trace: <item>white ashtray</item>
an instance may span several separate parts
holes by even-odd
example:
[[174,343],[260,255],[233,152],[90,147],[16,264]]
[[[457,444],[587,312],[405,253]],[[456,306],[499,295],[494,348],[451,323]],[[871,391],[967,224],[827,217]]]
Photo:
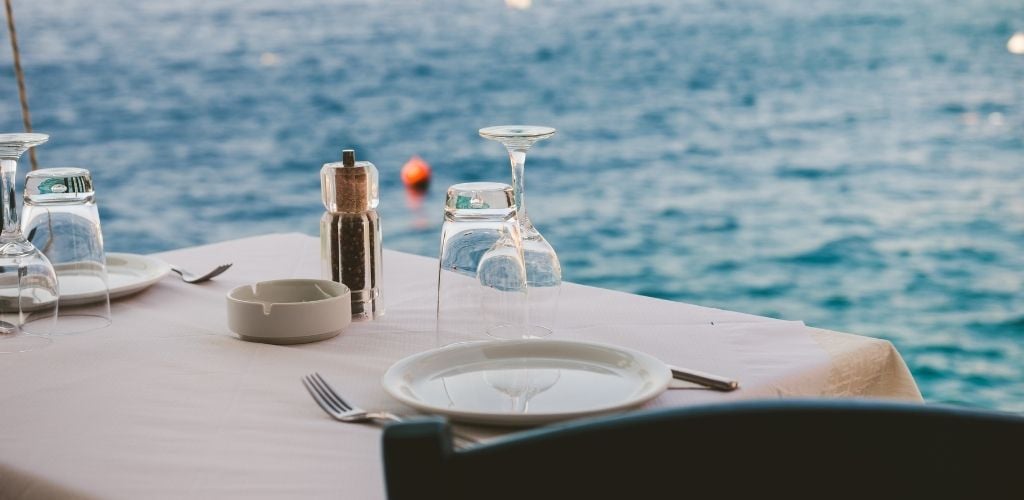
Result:
[[351,291],[343,284],[327,280],[305,279],[288,279],[260,282],[235,288],[227,294],[228,327],[243,340],[275,344],[293,344],[319,341],[334,337],[351,323]]

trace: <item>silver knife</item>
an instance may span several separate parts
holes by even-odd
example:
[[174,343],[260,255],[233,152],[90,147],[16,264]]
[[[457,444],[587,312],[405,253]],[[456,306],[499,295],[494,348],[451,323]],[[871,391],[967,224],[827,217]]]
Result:
[[735,390],[739,388],[739,382],[722,376],[717,375],[690,369],[685,369],[669,365],[674,379],[682,380],[693,383],[712,389],[726,392]]

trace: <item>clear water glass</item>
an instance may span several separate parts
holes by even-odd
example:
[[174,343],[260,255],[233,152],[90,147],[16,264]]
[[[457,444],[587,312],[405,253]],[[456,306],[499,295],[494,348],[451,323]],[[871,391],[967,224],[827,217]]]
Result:
[[489,337],[518,338],[528,335],[524,330],[527,326],[526,277],[512,188],[506,184],[487,182],[455,184],[447,190],[440,251],[437,293],[437,345],[442,346],[460,342],[485,339]]
[[515,205],[517,210],[527,276],[528,314],[527,322],[536,331],[550,330],[554,327],[557,317],[562,279],[562,273],[559,260],[553,248],[532,223],[526,207],[525,180],[525,166],[526,154],[536,142],[553,136],[557,130],[550,127],[519,125],[506,125],[483,128],[478,131],[482,137],[502,143],[505,147],[511,161]]
[[2,226],[0,233],[0,353],[26,352],[46,346],[51,340],[38,335],[51,333],[56,319],[58,307],[58,283],[53,267],[45,255],[25,239],[21,231],[16,202],[16,184],[17,162],[25,151],[46,142],[49,138],[46,134],[16,133],[12,134],[0,134],[0,175],[2,179],[2,200],[0,204],[0,222]]
[[103,328],[111,323],[108,277],[99,215],[94,187],[90,172],[84,168],[65,167],[40,169],[29,173],[26,177],[22,218],[22,232],[31,243],[42,251],[54,267],[59,284],[61,295],[57,321],[51,334],[72,334]]

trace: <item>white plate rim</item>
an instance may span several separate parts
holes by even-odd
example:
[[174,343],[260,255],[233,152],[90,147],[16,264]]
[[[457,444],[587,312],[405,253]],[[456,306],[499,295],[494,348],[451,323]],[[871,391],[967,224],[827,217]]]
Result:
[[[127,296],[141,291],[151,286],[159,281],[170,272],[170,265],[162,260],[154,257],[138,254],[115,252],[106,252],[108,277],[111,273],[111,267],[115,269],[122,266],[111,266],[110,262],[111,258],[119,259],[142,266],[142,269],[131,273],[116,273],[123,275],[127,275],[133,278],[126,283],[108,289],[111,299]],[[60,304],[69,306],[86,304],[97,301],[103,297],[103,292],[87,292],[66,296],[61,295]]]
[[[381,383],[388,394],[399,401],[418,410],[428,413],[448,416],[458,421],[491,425],[520,426],[530,426],[588,416],[612,413],[639,406],[661,395],[668,387],[672,379],[671,369],[663,361],[649,354],[620,346],[596,342],[562,339],[526,339],[524,340],[492,340],[467,342],[421,352],[409,356],[394,363],[381,378]],[[428,356],[432,356],[443,350],[479,349],[484,346],[505,344],[510,345],[527,344],[555,344],[607,349],[631,356],[647,366],[655,383],[650,388],[614,404],[574,411],[522,414],[498,412],[470,411],[431,405],[402,393],[398,388],[405,385],[401,380],[401,376],[410,366]]]

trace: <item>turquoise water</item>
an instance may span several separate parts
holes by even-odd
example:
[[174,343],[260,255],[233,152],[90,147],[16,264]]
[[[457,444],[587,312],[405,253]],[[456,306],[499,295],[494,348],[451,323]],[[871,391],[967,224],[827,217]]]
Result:
[[[36,129],[54,136],[39,152],[44,166],[79,165],[94,170],[109,250],[148,252],[255,234],[297,230],[316,235],[320,212],[318,168],[349,146],[380,167],[386,246],[436,256],[443,189],[457,181],[510,180],[501,146],[477,137],[477,128],[506,122],[551,125],[560,132],[531,151],[527,164],[530,216],[560,253],[567,280],[658,297],[807,322],[812,325],[891,339],[906,359],[929,401],[1024,412],[1024,137],[1024,57],[1008,53],[1006,40],[1024,27],[1024,7],[1017,1],[802,2],[798,1],[535,1],[529,10],[509,9],[502,0],[356,1],[267,0],[154,2],[66,0],[15,4]],[[399,166],[416,153],[435,167],[434,186],[421,200],[408,197],[398,179]],[[9,55],[0,49],[0,115],[5,131],[21,127]]]

